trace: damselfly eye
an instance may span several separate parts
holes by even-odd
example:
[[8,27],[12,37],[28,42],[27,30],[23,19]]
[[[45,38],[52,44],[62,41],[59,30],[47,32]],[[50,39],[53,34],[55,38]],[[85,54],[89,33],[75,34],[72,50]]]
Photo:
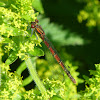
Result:
[[34,28],[35,24],[35,22],[31,22],[31,28]]
[[40,22],[36,19],[35,22],[36,23]]

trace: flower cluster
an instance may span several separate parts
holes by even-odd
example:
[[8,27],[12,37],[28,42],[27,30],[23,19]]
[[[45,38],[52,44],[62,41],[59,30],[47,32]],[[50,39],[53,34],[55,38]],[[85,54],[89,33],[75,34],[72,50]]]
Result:
[[94,27],[98,26],[96,27],[100,26],[100,19],[99,21],[100,17],[100,10],[99,12],[100,6],[100,1],[98,0],[89,0],[85,1],[87,4],[84,9],[85,10],[81,10],[77,18],[78,18],[78,20],[81,24],[85,19],[87,21],[86,26],[89,27]]

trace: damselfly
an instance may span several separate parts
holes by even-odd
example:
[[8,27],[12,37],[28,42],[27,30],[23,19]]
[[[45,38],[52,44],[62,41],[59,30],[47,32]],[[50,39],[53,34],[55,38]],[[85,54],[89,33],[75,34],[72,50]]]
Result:
[[65,72],[74,84],[75,83],[77,82],[75,80],[70,73],[66,68],[64,64],[56,52],[54,48],[53,50],[52,44],[51,46],[50,43],[47,37],[46,37],[44,32],[41,26],[38,25],[38,21],[39,22],[36,18],[35,22],[31,22],[31,28],[34,29],[35,29],[35,30],[41,38],[42,39],[44,43],[50,51],[56,60]]

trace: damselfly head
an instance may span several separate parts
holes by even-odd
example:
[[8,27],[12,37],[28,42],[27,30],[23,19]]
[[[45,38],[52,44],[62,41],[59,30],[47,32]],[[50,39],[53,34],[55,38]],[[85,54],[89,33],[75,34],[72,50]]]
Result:
[[31,28],[34,28],[36,24],[35,22],[31,22]]
[[35,21],[35,23],[38,23],[39,22],[36,18]]

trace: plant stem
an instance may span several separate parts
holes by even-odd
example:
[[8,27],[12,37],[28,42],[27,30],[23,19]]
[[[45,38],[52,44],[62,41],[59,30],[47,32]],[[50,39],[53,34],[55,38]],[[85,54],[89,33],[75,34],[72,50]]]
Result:
[[26,61],[27,68],[29,69],[30,74],[35,82],[39,89],[42,94],[46,93],[46,90],[39,78],[37,74],[35,66],[36,66],[35,62],[35,60],[33,64],[31,60],[29,57]]

